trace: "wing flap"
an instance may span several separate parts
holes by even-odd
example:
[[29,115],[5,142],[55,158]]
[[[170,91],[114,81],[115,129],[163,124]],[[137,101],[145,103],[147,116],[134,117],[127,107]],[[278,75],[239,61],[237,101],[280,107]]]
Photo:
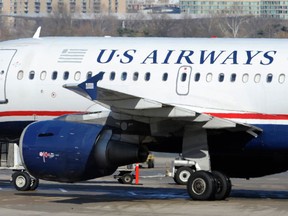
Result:
[[67,84],[62,87],[64,87],[96,102],[109,107],[112,111],[128,118],[141,120],[141,117],[146,123],[150,119],[155,118],[180,120],[181,121],[189,122],[193,125],[193,122],[202,122],[204,123],[202,127],[206,129],[227,129],[235,131],[245,131],[255,137],[262,132],[262,129],[255,126],[213,116],[177,106],[163,103],[149,99],[127,94],[109,89],[98,87],[97,83],[103,78],[104,72],[101,72],[84,82],[78,85],[72,84]]

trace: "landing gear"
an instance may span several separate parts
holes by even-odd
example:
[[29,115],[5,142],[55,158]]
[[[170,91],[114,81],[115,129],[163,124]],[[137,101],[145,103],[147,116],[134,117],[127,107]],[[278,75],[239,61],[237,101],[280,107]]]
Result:
[[231,191],[231,182],[229,178],[225,175],[221,173],[216,171],[212,173],[205,171],[197,171],[193,173],[192,173],[188,181],[187,187],[188,193],[193,200],[223,200],[228,197]]
[[186,185],[190,176],[194,171],[189,167],[187,167],[183,166],[183,167],[178,168],[174,176],[174,180],[177,184],[182,185]]
[[216,180],[217,189],[215,195],[215,200],[224,200],[230,195],[232,187],[231,181],[227,176],[222,173],[217,171],[213,171],[212,173],[214,176]]
[[190,196],[193,200],[211,200],[213,197],[216,191],[216,186],[215,179],[211,173],[203,171],[197,171],[191,175],[188,181],[187,188],[188,192]]
[[36,190],[39,185],[39,180],[30,176],[27,172],[23,171],[16,171],[12,176],[12,183],[16,189],[16,190],[21,191],[23,191]]
[[35,178],[31,178],[30,191],[33,191],[37,189],[39,185],[39,179]]

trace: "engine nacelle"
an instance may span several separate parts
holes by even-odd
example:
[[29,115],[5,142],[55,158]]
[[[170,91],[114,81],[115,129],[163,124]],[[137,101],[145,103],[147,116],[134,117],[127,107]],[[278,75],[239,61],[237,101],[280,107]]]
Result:
[[112,140],[112,131],[108,129],[104,129],[103,125],[89,124],[55,120],[43,121],[33,123],[26,127],[21,136],[20,141],[20,148],[22,160],[27,171],[33,176],[37,178],[48,180],[64,182],[73,182],[86,180],[113,174],[119,165],[120,166],[145,161],[148,155],[147,149],[136,144],[126,143]]

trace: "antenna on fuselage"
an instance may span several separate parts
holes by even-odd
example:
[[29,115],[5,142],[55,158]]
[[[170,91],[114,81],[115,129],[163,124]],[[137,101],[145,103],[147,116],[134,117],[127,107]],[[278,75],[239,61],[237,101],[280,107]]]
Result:
[[39,26],[33,36],[33,39],[39,39],[40,37],[41,30],[41,26]]

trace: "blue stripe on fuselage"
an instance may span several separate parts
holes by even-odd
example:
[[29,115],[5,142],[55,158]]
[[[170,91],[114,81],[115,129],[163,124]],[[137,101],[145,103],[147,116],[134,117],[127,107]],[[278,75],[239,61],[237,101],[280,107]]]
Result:
[[288,150],[288,125],[275,125],[269,124],[271,125],[254,125],[256,126],[262,129],[263,129],[263,131],[257,138],[253,139],[247,143],[246,148],[249,149],[253,149],[274,150]]
[[[275,150],[288,150],[288,125],[280,125],[265,124],[261,125],[254,125],[264,130],[258,137],[251,140],[247,142],[245,149],[249,150],[252,149]],[[0,123],[0,141],[5,141],[14,140],[20,137],[23,130],[26,126],[33,122],[18,121],[20,122],[4,122]],[[233,143],[230,144],[233,145]]]

